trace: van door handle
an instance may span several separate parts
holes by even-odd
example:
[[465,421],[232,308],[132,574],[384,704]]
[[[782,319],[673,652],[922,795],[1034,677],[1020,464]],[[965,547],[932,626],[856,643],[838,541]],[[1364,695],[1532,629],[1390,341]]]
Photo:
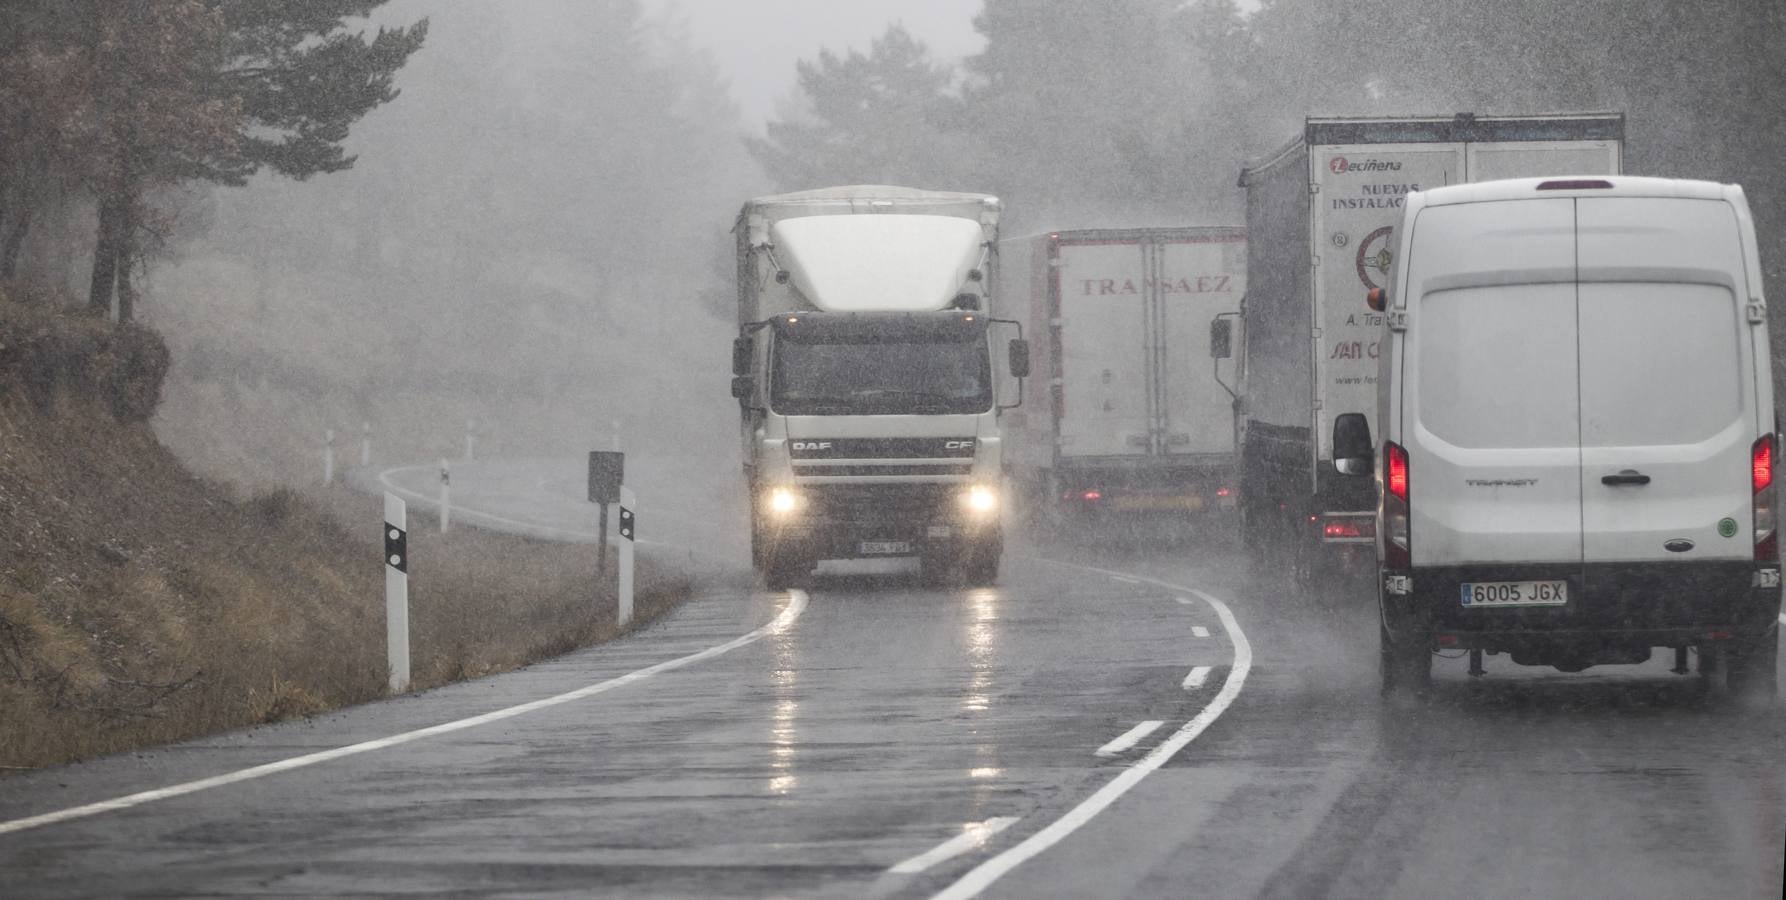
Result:
[[1650,476],[1639,473],[1634,470],[1627,469],[1615,474],[1604,475],[1601,480],[1603,484],[1611,486],[1626,485],[1648,485],[1651,480]]

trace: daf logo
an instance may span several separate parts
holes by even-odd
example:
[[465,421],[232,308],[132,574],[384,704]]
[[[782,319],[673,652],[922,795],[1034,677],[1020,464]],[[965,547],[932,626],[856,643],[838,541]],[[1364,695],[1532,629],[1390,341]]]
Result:
[[816,442],[810,442],[796,441],[792,443],[792,449],[802,451],[808,451],[829,450],[832,446],[832,442],[828,441]]
[[972,449],[974,446],[974,441],[970,440],[953,440],[944,442],[944,449],[954,450],[965,449]]

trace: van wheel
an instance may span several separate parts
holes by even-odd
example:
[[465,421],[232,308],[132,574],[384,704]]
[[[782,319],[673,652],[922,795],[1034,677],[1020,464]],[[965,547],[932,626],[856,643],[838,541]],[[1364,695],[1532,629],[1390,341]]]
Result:
[[1727,687],[1731,697],[1764,705],[1771,704],[1777,694],[1778,631],[1777,626],[1754,638],[1731,641],[1724,653]]
[[1381,692],[1386,696],[1407,696],[1422,700],[1430,688],[1432,663],[1430,649],[1423,643],[1416,643],[1411,636],[1399,643],[1395,642],[1386,626],[1379,623]]

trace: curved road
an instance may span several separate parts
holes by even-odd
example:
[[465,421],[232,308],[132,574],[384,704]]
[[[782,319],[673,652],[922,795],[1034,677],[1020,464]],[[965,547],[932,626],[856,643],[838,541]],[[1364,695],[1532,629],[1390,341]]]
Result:
[[[742,570],[736,496],[703,494],[699,486],[736,481],[731,471],[638,472],[642,535],[685,552],[728,560],[727,570],[678,613],[628,638],[528,669],[316,718],[0,780],[0,894],[11,896],[501,895],[752,896],[1460,896],[1779,897],[1786,832],[1786,730],[1780,710],[1740,711],[1661,660],[1570,675],[1498,665],[1472,683],[1459,660],[1440,662],[1436,703],[1414,710],[1387,708],[1376,696],[1372,609],[1342,590],[1302,598],[1271,578],[1252,579],[1221,541],[1175,545],[1125,539],[1014,547],[998,588],[927,590],[899,565],[826,566],[801,592],[762,593]],[[594,514],[582,503],[580,462],[464,465],[454,471],[454,520],[588,534]],[[423,500],[438,480],[430,467],[374,473]]]

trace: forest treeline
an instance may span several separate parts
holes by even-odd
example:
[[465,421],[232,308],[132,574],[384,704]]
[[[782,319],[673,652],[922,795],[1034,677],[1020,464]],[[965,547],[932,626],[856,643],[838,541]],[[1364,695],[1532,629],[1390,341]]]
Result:
[[[371,110],[397,97],[392,77],[425,40],[427,21],[368,33],[347,28],[347,19],[366,17],[386,0],[9,0],[0,6],[0,281],[16,277],[34,225],[62,221],[75,209],[91,209],[92,250],[88,306],[128,322],[138,299],[133,274],[148,251],[170,234],[170,210],[157,199],[189,181],[239,186],[262,169],[301,179],[350,167],[355,159],[341,147],[352,125]],[[74,251],[67,241],[51,240],[39,245],[46,256],[63,257]]]
[[1765,253],[1776,275],[1785,255],[1786,174],[1777,163],[1786,135],[1786,14],[1781,3],[1752,0],[1350,0],[1267,0],[1247,14],[1232,0],[985,0],[974,24],[986,46],[959,64],[938,63],[905,31],[895,26],[865,51],[824,52],[798,65],[802,107],[772,123],[751,150],[780,188],[861,181],[953,186],[999,193],[1020,229],[1170,223],[1239,224],[1241,196],[1234,186],[1241,162],[1266,154],[1295,135],[1305,115],[1512,114],[1613,109],[1628,115],[1627,170],[1633,173],[1732,180],[1745,184],[1771,247]]

